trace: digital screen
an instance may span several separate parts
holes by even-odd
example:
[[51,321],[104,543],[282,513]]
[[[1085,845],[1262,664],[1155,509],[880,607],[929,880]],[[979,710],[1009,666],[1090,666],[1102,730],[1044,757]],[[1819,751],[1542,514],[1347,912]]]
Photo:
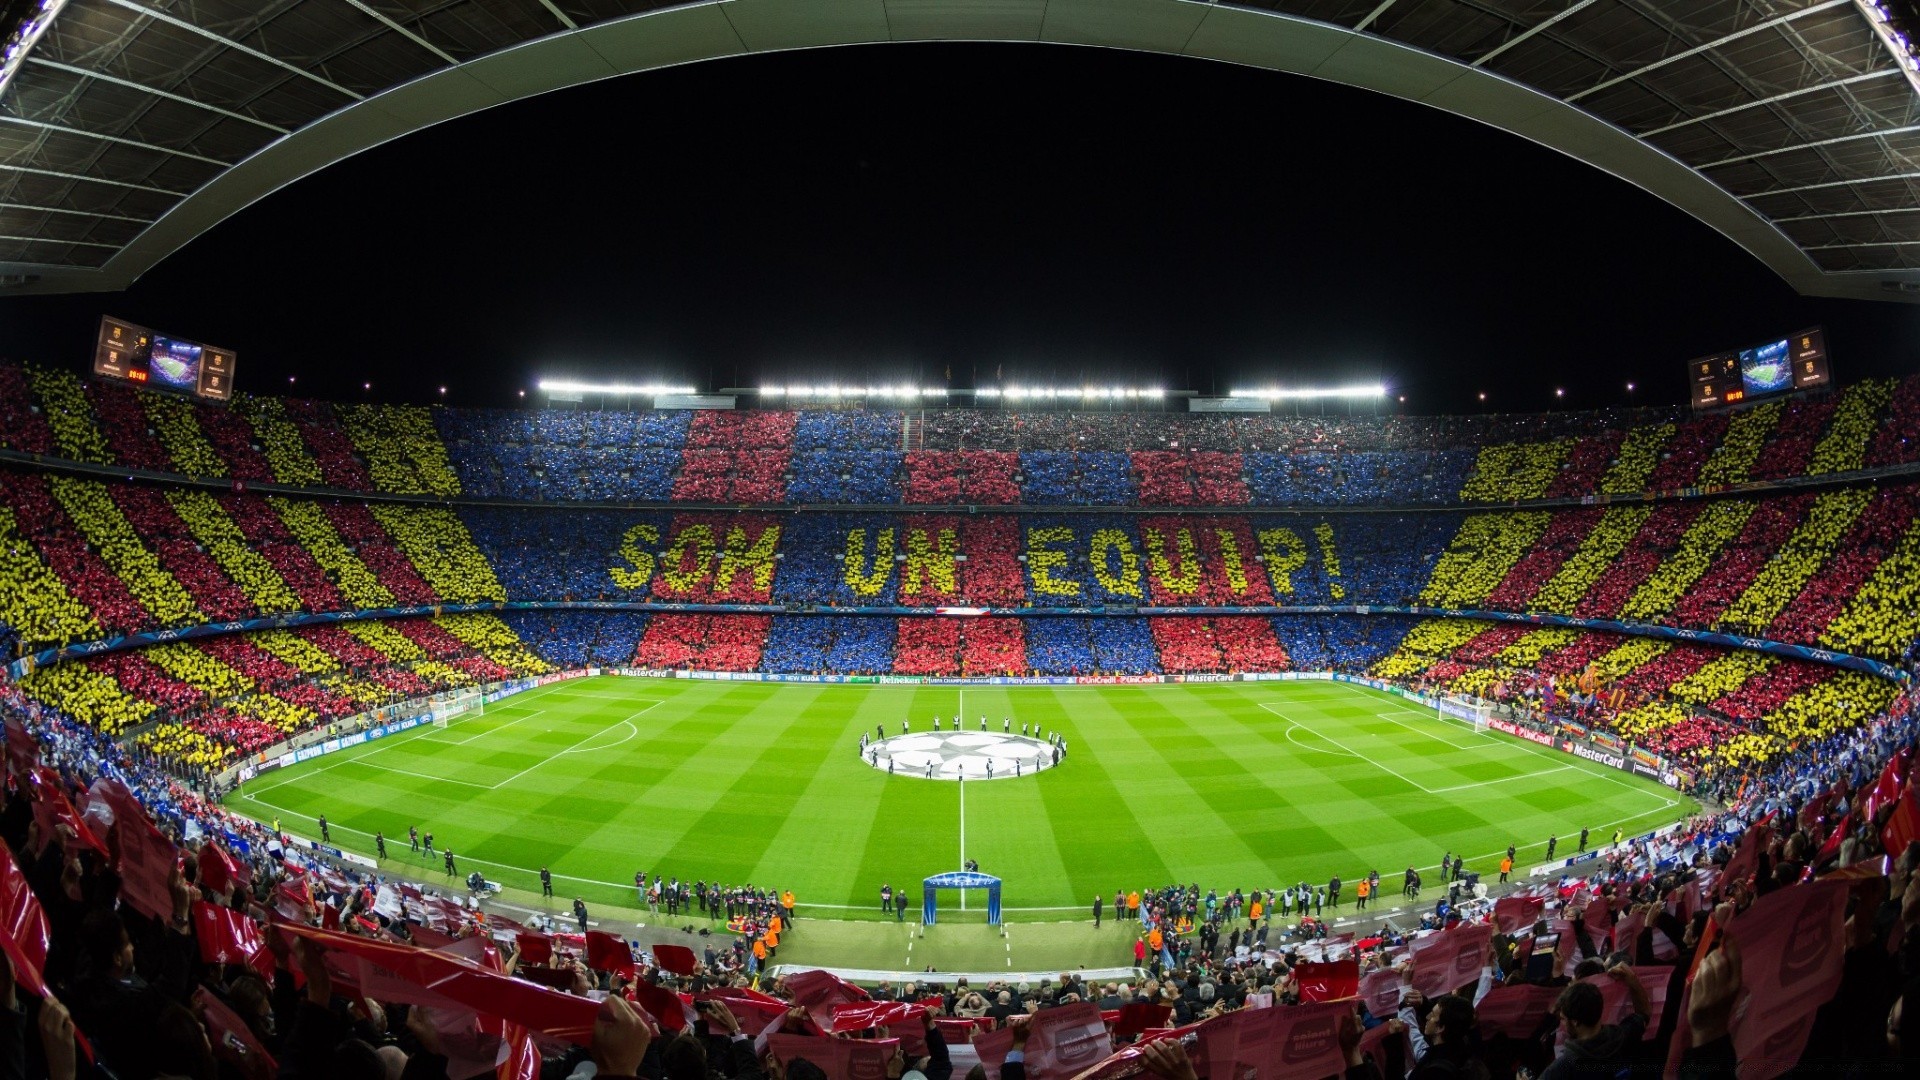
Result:
[[1689,363],[1691,401],[1696,409],[1713,408],[1826,385],[1830,379],[1823,329],[1815,327],[1779,340],[1698,359]]
[[153,385],[190,392],[197,391],[203,347],[194,343],[163,337],[154,337],[149,354],[149,371]]
[[96,343],[93,367],[94,374],[220,403],[230,399],[236,358],[235,352],[168,335],[159,335],[145,328],[111,317],[103,317]]

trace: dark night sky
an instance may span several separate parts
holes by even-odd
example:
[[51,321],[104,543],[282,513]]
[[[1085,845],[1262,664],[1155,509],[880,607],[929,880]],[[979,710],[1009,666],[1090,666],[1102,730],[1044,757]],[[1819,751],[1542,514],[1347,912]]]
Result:
[[1251,384],[1383,377],[1417,411],[1547,408],[1558,385],[1579,408],[1622,401],[1630,378],[1644,400],[1682,401],[1685,359],[1825,322],[1839,382],[1920,368],[1920,307],[1800,299],[1758,262],[1689,217],[1598,171],[1493,129],[1363,91],[1201,61],[1049,46],[891,44],[703,63],[543,96],[441,126],[359,156],[260,202],[164,262],[124,294],[0,300],[0,355],[80,367],[102,312],[238,349],[240,388],[330,396],[429,401],[445,382],[455,403],[503,403],[542,373],[669,380],[708,388],[783,379],[982,381],[1135,381],[1204,392]]

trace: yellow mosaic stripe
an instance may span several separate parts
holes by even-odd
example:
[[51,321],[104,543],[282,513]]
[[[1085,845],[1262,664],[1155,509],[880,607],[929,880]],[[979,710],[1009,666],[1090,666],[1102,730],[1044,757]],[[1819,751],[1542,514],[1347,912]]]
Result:
[[19,531],[16,517],[11,508],[0,505],[0,620],[13,628],[26,642],[36,645],[64,644],[98,639],[103,634],[87,606],[71,595],[56,573],[42,560],[37,550]]
[[1431,578],[1421,593],[1421,604],[1444,608],[1472,607],[1485,598],[1544,531],[1552,516],[1545,511],[1475,514],[1466,519],[1446,551],[1439,557]]
[[88,542],[159,624],[166,626],[183,625],[205,621],[186,589],[165,569],[151,550],[146,547],[101,483],[52,474],[47,478],[53,495]]
[[330,572],[331,579],[348,602],[359,608],[376,608],[393,606],[394,598],[365,564],[347,548],[319,506],[312,502],[273,496],[268,500],[293,535],[322,568]]
[[256,608],[267,614],[299,611],[302,605],[300,600],[269,561],[248,544],[244,534],[214,496],[204,491],[176,488],[165,492],[170,504],[224,575],[236,584]]

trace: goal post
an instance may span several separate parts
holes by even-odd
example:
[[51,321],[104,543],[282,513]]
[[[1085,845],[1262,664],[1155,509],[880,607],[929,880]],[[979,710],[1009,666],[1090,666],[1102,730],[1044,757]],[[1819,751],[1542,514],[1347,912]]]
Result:
[[1468,726],[1472,731],[1485,733],[1492,708],[1490,703],[1478,698],[1458,695],[1436,695],[1433,699],[1437,716],[1440,720]]
[[484,711],[484,696],[480,688],[471,686],[436,693],[430,700],[429,713],[433,726],[444,729],[451,721]]

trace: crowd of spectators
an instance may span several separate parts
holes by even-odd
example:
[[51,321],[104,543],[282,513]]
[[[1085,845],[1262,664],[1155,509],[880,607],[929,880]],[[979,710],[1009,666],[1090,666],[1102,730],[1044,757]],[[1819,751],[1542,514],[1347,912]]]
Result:
[[105,380],[98,380],[86,385],[85,394],[95,419],[115,462],[136,468],[164,471],[173,471],[174,464],[166,450],[160,445],[150,425],[139,395],[126,384]]
[[[279,477],[263,447],[264,438],[237,409],[194,403],[185,417],[176,413],[174,422],[183,426],[197,422],[197,432],[205,447],[203,460],[185,462],[176,451],[176,463],[191,476],[226,476],[243,482],[274,481],[303,484],[304,477]],[[186,443],[194,437],[194,432],[182,430],[174,440]]]
[[160,488],[131,485],[118,485],[104,489],[133,532],[134,540],[152,550],[160,568],[179,582],[200,614],[213,621],[228,621],[262,614],[243,591],[209,553]]
[[[768,621],[757,670],[781,674],[857,675],[899,673],[908,674],[1069,675],[1327,670],[1362,673],[1392,648],[1414,620],[1381,617],[1362,619],[1297,616],[1134,617],[987,619],[869,616],[779,616]],[[715,664],[696,661],[694,647],[659,640],[641,650],[649,615],[623,612],[527,611],[509,613],[502,620],[554,667],[629,665],[708,668]],[[706,624],[675,621],[665,631],[675,643]]]
[[0,364],[0,448],[31,454],[51,454],[54,448],[54,437],[42,408],[35,403],[27,371],[17,365]]
[[442,408],[433,413],[441,434],[459,471],[464,491],[471,496],[598,501],[653,501],[667,499],[693,414],[685,412],[631,412],[546,409],[503,411]]
[[[436,619],[422,618],[229,634],[117,652],[34,670],[18,682],[33,699],[115,735],[142,731],[140,743],[197,770],[211,769],[294,734],[381,706],[457,686],[490,683],[551,670],[504,623],[485,615],[450,615]],[[630,662],[634,650],[630,638],[618,661]],[[168,746],[190,746],[191,754],[163,750]]]
[[1115,451],[1034,450],[1020,453],[1020,476],[1024,500],[1031,503],[1085,505],[1123,505],[1135,502],[1135,481],[1127,454]]
[[1865,464],[1872,466],[1910,462],[1920,458],[1920,380],[1911,377],[1900,381],[1893,389],[1884,417],[1872,434],[1872,441],[1865,457]]
[[1168,673],[1219,673],[1292,671],[1295,666],[1276,634],[1273,621],[1265,618],[1223,616],[1210,618],[1192,617],[1169,617],[1148,619],[1161,669]]
[[449,461],[447,451],[426,407],[360,403],[334,406],[333,413],[350,440],[356,453],[368,466],[369,478],[375,490],[400,494],[451,496],[461,493],[461,485]]
[[52,496],[81,539],[123,583],[156,625],[165,627],[192,625],[206,620],[183,585],[165,569],[114,502],[105,484],[54,473],[46,478]]
[[1297,670],[1362,674],[1397,647],[1418,620],[1403,616],[1374,616],[1362,618],[1330,618],[1314,615],[1282,615],[1272,619],[1277,638],[1284,646]]
[[321,476],[321,483],[328,487],[357,491],[372,490],[372,482],[364,460],[356,453],[350,438],[342,429],[328,404],[310,399],[283,399],[284,413]]
[[[317,612],[341,610],[349,606],[339,589],[312,552],[302,545],[286,523],[267,500],[249,495],[233,493],[216,497],[214,507],[202,507],[207,520],[237,544],[258,553],[268,569],[296,595],[304,610]],[[218,523],[221,516],[232,523],[232,530],[229,534]]]
[[1023,674],[1027,661],[1024,639],[1025,620],[1009,618],[972,618],[925,617],[899,619],[893,669],[897,674],[981,676],[987,677]]
[[1019,483],[1020,455],[1010,451],[984,450],[914,450],[905,454],[902,462],[905,476],[901,501],[911,504],[958,505],[1013,505],[1022,501]]
[[331,501],[319,505],[333,531],[353,556],[361,562],[398,605],[431,604],[440,598],[422,577],[420,571],[395,545],[395,538],[375,519],[366,503]]
[[1837,403],[1834,398],[1797,400],[1787,403],[1765,445],[1748,470],[1748,477],[1755,480],[1778,479],[1809,474],[1817,445],[1833,424]]
[[1286,452],[1250,452],[1245,455],[1246,483],[1252,502],[1271,505],[1326,506],[1352,505],[1357,502],[1376,502],[1388,505],[1443,505],[1455,502],[1475,460],[1475,452],[1465,447],[1439,451],[1358,451],[1306,450]]
[[1720,487],[1741,483],[1749,479],[1750,470],[1759,457],[1771,431],[1778,422],[1784,409],[1784,402],[1774,401],[1759,404],[1729,415],[1725,430],[1695,480],[1697,486]]
[[558,667],[613,666],[631,664],[648,618],[644,613],[607,613],[573,610],[509,611],[501,619],[523,641],[536,648],[543,658]]
[[[1440,617],[1415,623],[1390,651],[1369,666],[1368,673],[1425,690],[1469,695],[1510,704],[1548,723],[1573,722],[1585,729],[1608,732],[1707,774],[1769,760],[1852,727],[1884,708],[1899,689],[1891,680],[1810,661],[1756,652],[1597,632]],[[1306,668],[1300,648],[1289,645],[1297,663]]]
[[[929,973],[918,983],[861,989],[816,971],[751,982],[771,918],[790,933],[793,900],[763,894],[746,902],[739,935],[689,955],[635,950],[621,935],[542,933],[490,911],[300,849],[282,834],[226,813],[134,751],[0,688],[12,777],[0,815],[9,910],[7,1051],[14,1075],[65,1079],[96,1068],[119,1077],[471,1076],[506,1061],[516,1076],[567,1075],[589,1060],[600,1077],[666,1080],[842,1079],[753,1037],[758,1033],[918,1036],[927,1056],[895,1061],[903,1076],[947,1077],[959,1054],[1010,1075],[1061,1065],[1041,1033],[1091,1004],[1104,1076],[1194,1080],[1204,1050],[1253,1023],[1321,1022],[1327,1034],[1291,1058],[1243,1040],[1241,1062],[1282,1079],[1652,1073],[1666,1063],[1697,1079],[1812,1069],[1901,1075],[1920,1059],[1920,977],[1913,941],[1920,932],[1920,791],[1911,790],[1916,728],[1913,698],[1901,697],[1870,722],[1713,781],[1722,806],[1663,837],[1612,844],[1559,877],[1481,901],[1444,888],[1414,914],[1339,934],[1275,901],[1295,886],[1224,894],[1176,885],[1130,894],[1142,976],[1093,982],[1069,970],[1056,981],[975,985]],[[891,1009],[891,1033],[833,1022],[843,1011]],[[1771,965],[1789,955],[1812,989],[1789,990]],[[1399,888],[1399,873],[1354,873],[1352,882]],[[1303,888],[1337,907],[1340,886]]]
[[767,639],[771,618],[763,615],[709,615],[657,614],[648,621],[634,654],[633,663],[645,668],[732,671],[757,671]]
[[1062,675],[1075,676],[1152,674],[1160,671],[1154,638],[1146,619],[1121,617],[1038,617],[1024,620],[1025,666],[1037,675]]
[[0,470],[0,497],[11,510],[18,536],[31,543],[57,578],[63,591],[86,608],[102,630],[122,635],[151,625],[151,616],[129,590],[127,584],[109,568],[63,512],[50,493],[45,475]]
[[826,675],[831,674],[868,675],[891,673],[896,633],[895,618],[858,616],[836,617],[777,616],[771,621],[766,645],[760,661],[760,669],[769,673]]
[[1027,504],[1276,505],[1440,505],[1452,502],[1661,491],[1905,462],[1919,381],[1868,380],[1831,396],[1699,417],[1656,410],[1448,417],[1198,414],[1143,411],[844,410],[628,411],[582,409],[484,410],[322,402],[241,395],[230,410],[194,405],[108,381],[83,382],[67,372],[0,365],[0,380],[15,386],[6,445],[98,463],[365,491],[535,500]]
[[13,656],[33,646],[50,644],[60,646],[99,637],[100,625],[80,599],[68,591],[52,567],[19,528],[19,520],[13,508],[0,501],[0,656]]
[[[460,514],[474,544],[497,571],[505,595],[514,600],[681,600],[862,606],[967,604],[1001,606],[1412,603],[1462,519],[1452,515],[1356,515],[1319,519],[1292,516],[904,515],[832,513],[720,515],[589,510],[470,508]],[[779,528],[771,565],[753,551],[769,526]],[[748,564],[773,574],[765,592]],[[731,561],[727,549],[736,528],[741,531]]]

